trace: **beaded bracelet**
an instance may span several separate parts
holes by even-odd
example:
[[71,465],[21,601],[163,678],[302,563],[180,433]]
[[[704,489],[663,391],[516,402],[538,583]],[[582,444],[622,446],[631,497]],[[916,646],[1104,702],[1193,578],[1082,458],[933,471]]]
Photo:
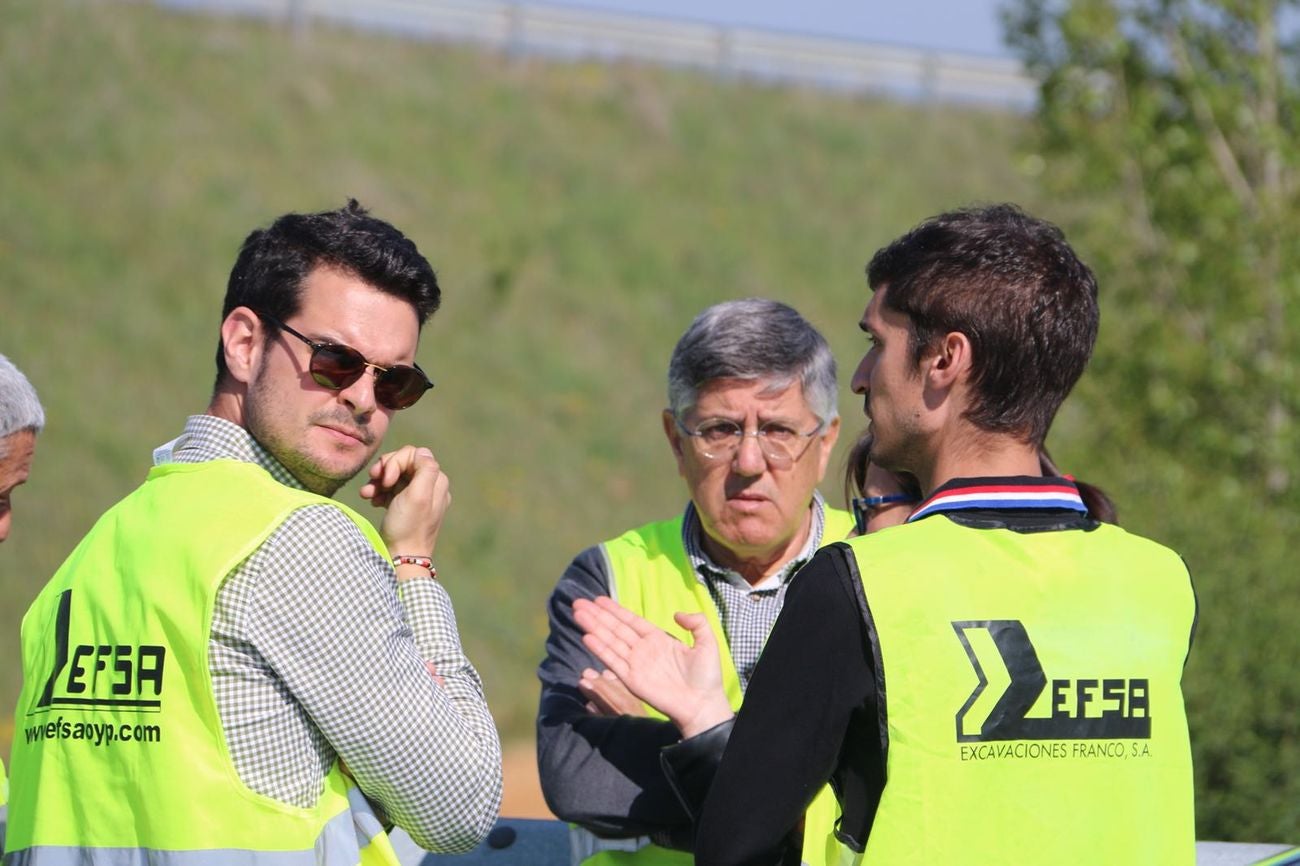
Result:
[[436,579],[437,575],[437,571],[431,558],[426,556],[404,555],[395,555],[392,559],[392,563],[395,568],[403,564],[415,565],[428,570],[432,579]]

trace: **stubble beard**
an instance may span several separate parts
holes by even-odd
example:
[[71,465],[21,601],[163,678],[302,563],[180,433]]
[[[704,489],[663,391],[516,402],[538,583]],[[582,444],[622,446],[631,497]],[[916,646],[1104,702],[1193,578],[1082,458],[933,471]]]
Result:
[[[375,449],[371,447],[354,468],[343,474],[326,469],[306,451],[305,439],[311,427],[323,420],[333,420],[340,424],[355,428],[360,427],[345,410],[315,412],[307,419],[307,423],[297,434],[300,438],[295,442],[277,432],[270,420],[277,417],[276,396],[270,389],[262,386],[263,378],[259,376],[249,388],[245,410],[246,426],[251,435],[309,491],[330,498],[361,471],[368,463]],[[361,427],[367,446],[371,446],[373,438],[368,429]]]
[[873,441],[869,456],[871,462],[889,471],[916,475],[921,451],[921,442],[919,425],[913,418],[911,423],[896,421],[896,428],[887,436],[881,436],[879,423],[873,423]]

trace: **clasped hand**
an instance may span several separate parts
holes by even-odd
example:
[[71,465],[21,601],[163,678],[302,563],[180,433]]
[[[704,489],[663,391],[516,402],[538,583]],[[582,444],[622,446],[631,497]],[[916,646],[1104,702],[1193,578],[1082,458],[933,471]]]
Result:
[[396,554],[432,556],[441,525],[451,501],[449,481],[429,448],[408,446],[380,455],[369,471],[369,481],[360,488],[359,494],[377,507],[387,509],[379,531],[390,551]]

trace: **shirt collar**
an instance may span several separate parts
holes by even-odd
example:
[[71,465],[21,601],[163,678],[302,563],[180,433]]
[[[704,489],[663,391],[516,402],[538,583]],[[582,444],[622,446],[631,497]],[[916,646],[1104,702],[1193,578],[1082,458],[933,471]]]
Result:
[[938,488],[916,508],[907,522],[913,522],[937,513],[971,509],[988,510],[1064,510],[1087,513],[1087,509],[1074,482],[1066,477],[1018,477],[953,479]]
[[777,572],[762,581],[759,587],[752,587],[737,572],[719,565],[705,552],[702,542],[703,528],[693,502],[688,502],[683,516],[682,529],[682,541],[689,562],[701,582],[722,579],[747,589],[756,588],[769,589],[786,582],[821,547],[825,524],[825,501],[819,491],[814,490],[811,506],[812,520],[808,537],[802,549]]
[[232,459],[257,465],[264,469],[282,484],[299,489],[306,489],[289,471],[242,426],[216,416],[204,414],[189,416],[180,436],[153,449],[153,465],[172,463],[195,463],[221,459]]

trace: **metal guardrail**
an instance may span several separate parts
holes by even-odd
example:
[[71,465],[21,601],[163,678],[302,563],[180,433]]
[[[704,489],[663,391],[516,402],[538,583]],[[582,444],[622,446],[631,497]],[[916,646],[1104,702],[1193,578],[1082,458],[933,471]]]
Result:
[[1023,110],[1033,106],[1037,88],[1015,60],[880,44],[826,36],[815,36],[512,0],[154,0],[166,7],[281,19],[302,30],[316,20],[422,39],[471,42],[514,54],[530,54],[566,59],[629,60],[705,70],[722,76],[793,83],[916,100],[991,105]]

